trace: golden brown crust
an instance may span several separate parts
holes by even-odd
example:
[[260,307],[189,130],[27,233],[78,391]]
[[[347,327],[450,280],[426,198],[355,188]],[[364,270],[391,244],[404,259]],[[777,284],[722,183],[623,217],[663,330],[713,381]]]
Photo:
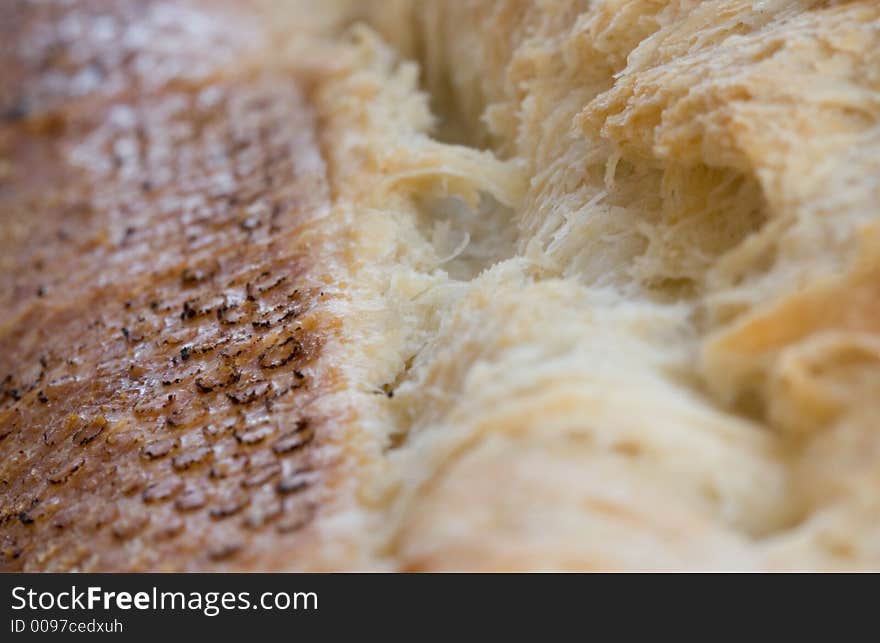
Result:
[[[327,278],[311,229],[329,210],[328,192],[313,112],[291,72],[234,69],[203,79],[172,77],[173,83],[144,88],[130,68],[138,59],[122,56],[114,39],[95,57],[122,86],[105,83],[73,101],[68,87],[36,100],[30,86],[42,87],[56,66],[31,75],[11,93],[26,97],[27,113],[8,114],[0,133],[5,172],[0,193],[4,224],[0,364],[3,380],[0,410],[2,566],[6,569],[47,570],[289,568],[322,502],[337,459],[325,446],[345,409],[321,410],[319,400],[339,387],[334,368],[325,356],[325,345],[336,341],[338,321],[329,309],[338,289]],[[109,17],[93,15],[86,6],[54,21],[39,13],[14,17],[47,30],[74,19],[81,29],[96,29]],[[139,24],[143,17],[126,9],[121,20],[124,29]],[[212,50],[191,46],[187,50],[213,64]]]
[[248,3],[231,3],[226,0],[190,0],[178,3],[160,2],[156,0],[78,0],[73,3],[45,3],[28,0],[13,0],[0,6],[0,45],[5,65],[0,81],[0,114],[9,121],[67,105],[74,98],[99,96],[108,97],[125,91],[153,91],[174,83],[203,80],[220,71],[238,66],[243,57],[265,51],[266,29],[253,17]]

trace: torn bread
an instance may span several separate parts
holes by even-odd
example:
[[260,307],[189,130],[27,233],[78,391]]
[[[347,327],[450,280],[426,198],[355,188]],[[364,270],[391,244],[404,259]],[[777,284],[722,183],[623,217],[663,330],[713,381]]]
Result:
[[12,61],[0,80],[5,121],[0,130],[2,249],[0,538],[6,568],[37,570],[209,569],[564,570],[621,569],[865,569],[878,565],[874,420],[880,386],[875,303],[880,154],[880,11],[873,2],[607,0],[603,2],[468,1],[281,3],[88,3],[60,8],[10,3]]

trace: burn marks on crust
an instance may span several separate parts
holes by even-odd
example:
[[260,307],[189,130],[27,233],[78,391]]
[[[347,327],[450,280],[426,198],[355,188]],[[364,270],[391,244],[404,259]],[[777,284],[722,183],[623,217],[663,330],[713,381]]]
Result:
[[[311,110],[289,74],[277,72],[227,74],[209,80],[177,77],[148,91],[132,91],[131,82],[59,111],[64,131],[34,132],[19,122],[4,125],[3,155],[18,147],[16,174],[43,174],[40,191],[27,182],[0,186],[0,204],[39,213],[39,229],[22,216],[19,237],[2,239],[18,264],[26,255],[41,258],[36,280],[49,283],[42,297],[20,300],[31,278],[18,276],[11,290],[18,298],[0,326],[0,568],[29,570],[218,568],[242,569],[276,551],[273,567],[296,563],[297,545],[320,508],[331,460],[324,447],[331,420],[319,402],[337,386],[325,353],[339,323],[325,304],[329,299],[314,227],[328,208],[328,193]],[[127,67],[111,72],[130,79]],[[74,211],[83,225],[69,225]]]

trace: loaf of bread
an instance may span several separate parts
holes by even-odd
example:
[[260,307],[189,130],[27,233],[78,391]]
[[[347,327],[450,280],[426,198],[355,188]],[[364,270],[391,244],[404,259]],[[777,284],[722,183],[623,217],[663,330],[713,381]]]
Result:
[[874,0],[556,0],[209,0],[42,3],[23,0],[0,5],[0,360],[0,569],[33,571],[214,570],[727,570],[876,569],[880,561],[880,307],[880,7]]

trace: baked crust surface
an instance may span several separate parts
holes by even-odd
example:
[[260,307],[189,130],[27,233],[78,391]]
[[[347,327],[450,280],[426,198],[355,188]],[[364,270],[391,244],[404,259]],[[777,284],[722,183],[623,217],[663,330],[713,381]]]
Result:
[[340,386],[326,346],[338,341],[338,316],[330,310],[339,291],[320,252],[320,222],[330,214],[329,192],[315,116],[294,67],[250,66],[245,57],[269,37],[243,16],[218,6],[85,2],[72,5],[9,4],[2,22],[20,53],[20,77],[3,77],[7,103],[0,141],[5,171],[0,197],[3,214],[2,339],[2,524],[4,563],[10,570],[283,568],[291,564],[291,551],[307,549],[308,529],[328,492],[341,457],[329,446],[346,414],[344,406],[323,409],[320,402]]

